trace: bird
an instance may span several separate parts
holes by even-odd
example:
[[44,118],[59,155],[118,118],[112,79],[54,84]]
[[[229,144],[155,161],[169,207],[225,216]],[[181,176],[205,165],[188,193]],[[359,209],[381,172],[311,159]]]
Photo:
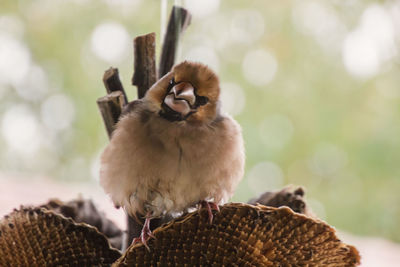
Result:
[[222,111],[220,97],[220,85],[218,76],[208,66],[198,62],[184,61],[175,66],[149,89],[143,98],[130,102],[124,109],[114,130],[110,141],[101,155],[100,184],[117,207],[122,207],[130,217],[142,216],[145,220],[140,237],[134,239],[133,243],[141,242],[147,247],[148,239],[154,237],[149,227],[151,219],[173,214],[179,214],[199,205],[207,208],[211,224],[212,220],[212,209],[218,210],[218,206],[227,202],[232,196],[244,173],[245,153],[241,127],[231,116]]

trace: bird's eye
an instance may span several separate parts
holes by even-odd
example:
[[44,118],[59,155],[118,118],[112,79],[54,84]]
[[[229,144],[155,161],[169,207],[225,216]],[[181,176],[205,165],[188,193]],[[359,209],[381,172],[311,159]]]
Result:
[[209,100],[207,97],[203,96],[198,96],[198,101],[197,99],[198,105],[199,105],[201,106],[207,104]]
[[174,78],[172,78],[169,82],[169,84],[167,88],[167,93],[171,91],[170,90],[176,85]]

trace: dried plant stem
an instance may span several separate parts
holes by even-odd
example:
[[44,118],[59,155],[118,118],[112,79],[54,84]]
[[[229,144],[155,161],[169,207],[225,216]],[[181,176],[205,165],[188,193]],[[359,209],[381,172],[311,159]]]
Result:
[[134,39],[134,74],[132,80],[132,84],[137,86],[138,92],[138,98],[142,98],[145,94],[148,89],[156,82],[156,76],[155,43],[156,40],[155,33],[151,33],[145,35],[139,36]]
[[167,31],[164,37],[161,56],[160,61],[158,75],[159,78],[163,76],[170,71],[175,62],[176,54],[180,36],[187,28],[191,21],[191,14],[185,9],[181,7],[174,6],[171,12],[168,24]]
[[123,107],[126,104],[124,95],[122,91],[114,91],[107,95],[98,99],[97,104],[102,116],[106,129],[109,138],[111,138],[114,127],[116,123],[117,123]]
[[107,70],[106,70],[103,76],[103,82],[106,88],[108,94],[112,92],[119,91],[121,91],[123,93],[125,102],[126,104],[128,102],[126,94],[122,84],[119,77],[119,72],[117,68],[113,68],[111,67]]

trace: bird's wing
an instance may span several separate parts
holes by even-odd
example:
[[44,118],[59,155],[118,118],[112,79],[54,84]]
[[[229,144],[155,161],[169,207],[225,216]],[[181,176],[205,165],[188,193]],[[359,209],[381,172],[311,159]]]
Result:
[[123,107],[120,117],[121,117],[129,113],[130,112],[135,110],[143,101],[140,98],[139,100],[135,100],[130,102],[126,105]]
[[[168,87],[169,83],[173,76],[173,72],[170,72],[165,75],[153,85],[152,86],[147,92],[145,98],[150,98],[155,97],[154,94],[158,95],[157,94],[156,92],[162,93],[163,97]],[[129,102],[123,109],[121,115],[121,117],[129,113],[129,112],[136,111],[137,108],[143,103],[143,99],[140,99]]]

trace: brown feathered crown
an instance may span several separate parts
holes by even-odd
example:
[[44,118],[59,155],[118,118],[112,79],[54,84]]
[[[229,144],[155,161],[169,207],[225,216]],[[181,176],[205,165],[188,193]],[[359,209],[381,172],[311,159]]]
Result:
[[146,98],[154,104],[160,109],[171,83],[175,83],[186,82],[192,84],[195,90],[196,95],[202,100],[198,106],[196,112],[185,120],[190,123],[205,123],[213,121],[218,116],[219,97],[220,93],[219,80],[217,76],[207,65],[195,62],[185,61],[175,66],[174,66],[172,70],[158,81],[146,94]]

